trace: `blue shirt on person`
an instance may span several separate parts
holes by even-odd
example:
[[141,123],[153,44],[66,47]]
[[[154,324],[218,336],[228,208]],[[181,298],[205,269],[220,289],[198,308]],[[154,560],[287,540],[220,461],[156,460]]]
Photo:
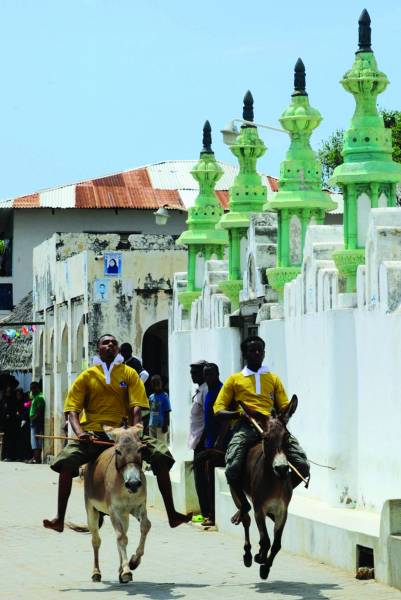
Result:
[[220,422],[215,416],[213,410],[213,406],[216,399],[223,384],[219,382],[216,387],[208,391],[205,397],[204,406],[204,418],[205,422],[204,435],[204,445],[206,449],[213,448],[218,436],[220,428]]
[[149,426],[152,427],[157,427],[162,428],[164,424],[165,414],[171,411],[171,407],[168,394],[165,392],[161,392],[157,393],[151,393],[149,400],[150,407]]

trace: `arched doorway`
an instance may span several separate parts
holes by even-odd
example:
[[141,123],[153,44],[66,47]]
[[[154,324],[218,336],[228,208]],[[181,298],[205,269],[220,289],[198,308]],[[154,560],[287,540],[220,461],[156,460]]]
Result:
[[142,360],[144,368],[149,372],[151,376],[155,374],[160,374],[167,385],[168,381],[168,320],[164,320],[156,323],[147,329],[143,337],[142,346]]

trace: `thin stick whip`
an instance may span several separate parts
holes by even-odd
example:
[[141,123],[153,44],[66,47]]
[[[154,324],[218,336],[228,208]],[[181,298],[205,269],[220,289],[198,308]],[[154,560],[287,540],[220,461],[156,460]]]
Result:
[[87,440],[80,440],[77,438],[63,436],[45,435],[41,435],[37,434],[36,436],[37,438],[48,439],[55,439],[67,441],[86,441],[87,443],[91,443],[96,445],[113,446],[115,442],[111,442],[93,439]]
[[[245,411],[244,407],[242,406],[245,415],[253,425],[258,432],[259,432],[262,436],[264,432],[263,430],[257,421]],[[308,485],[308,480],[304,478],[297,468],[290,462],[287,457],[287,461],[289,466],[298,476],[304,482],[307,487]]]

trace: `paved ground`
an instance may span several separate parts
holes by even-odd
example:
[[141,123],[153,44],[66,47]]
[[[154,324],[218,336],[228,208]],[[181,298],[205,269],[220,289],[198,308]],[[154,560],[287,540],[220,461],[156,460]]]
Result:
[[[161,600],[190,599],[197,600],[225,599],[306,600],[401,600],[401,593],[371,581],[357,581],[349,574],[306,559],[282,552],[277,558],[268,581],[260,581],[257,566],[247,569],[242,566],[241,547],[237,539],[215,532],[200,531],[194,526],[183,526],[174,531],[169,529],[163,514],[150,510],[150,518],[153,524],[143,562],[135,573],[133,582],[125,586],[118,583],[117,573],[118,557],[113,531],[108,518],[102,530],[101,567],[104,581],[96,584],[91,582],[92,552],[89,535],[66,530],[62,535],[48,531],[41,527],[41,518],[53,516],[56,497],[56,477],[46,466],[28,465],[16,463],[0,463],[1,497],[0,528],[0,598],[6,600],[93,600],[120,600],[126,598]],[[82,484],[74,485],[69,518],[81,524],[85,521],[82,497]],[[137,522],[131,521],[130,550],[135,547],[138,536]]]

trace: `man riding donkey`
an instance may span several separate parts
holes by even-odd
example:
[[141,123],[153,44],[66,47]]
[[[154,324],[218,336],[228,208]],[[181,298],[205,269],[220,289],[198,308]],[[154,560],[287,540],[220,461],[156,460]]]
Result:
[[[284,388],[278,376],[270,372],[263,362],[265,355],[265,343],[263,339],[257,336],[250,336],[241,343],[241,349],[245,362],[243,370],[230,376],[224,384],[214,404],[214,413],[221,419],[233,419],[237,421],[233,428],[233,435],[226,452],[226,467],[225,472],[233,500],[238,509],[231,520],[237,526],[249,512],[251,507],[242,488],[241,479],[244,464],[249,449],[260,441],[260,435],[247,417],[252,417],[265,431],[267,421],[273,410],[278,414],[290,404]],[[294,436],[290,435],[288,441],[286,453],[288,459],[305,479],[309,476],[309,464],[305,453]],[[293,470],[291,474],[292,486],[294,488],[302,481]]]
[[[56,458],[51,468],[59,474],[58,503],[57,518],[50,520],[45,519],[43,523],[44,527],[60,532],[64,530],[64,520],[72,485],[72,479],[79,474],[79,466],[95,460],[107,446],[94,444],[93,441],[105,441],[109,439],[104,431],[103,426],[119,427],[124,420],[128,418],[131,425],[135,425],[141,422],[141,409],[148,409],[149,405],[144,386],[136,371],[124,364],[124,359],[119,353],[119,345],[114,335],[106,334],[99,338],[97,345],[98,355],[94,360],[94,366],[83,371],[73,383],[66,398],[64,410],[68,414],[69,422],[78,440],[69,442]],[[193,515],[183,515],[175,510],[169,473],[174,461],[166,445],[156,439],[143,435],[142,442],[146,447],[142,453],[143,458],[150,464],[156,477],[165,506],[170,526],[175,527],[190,520]]]

